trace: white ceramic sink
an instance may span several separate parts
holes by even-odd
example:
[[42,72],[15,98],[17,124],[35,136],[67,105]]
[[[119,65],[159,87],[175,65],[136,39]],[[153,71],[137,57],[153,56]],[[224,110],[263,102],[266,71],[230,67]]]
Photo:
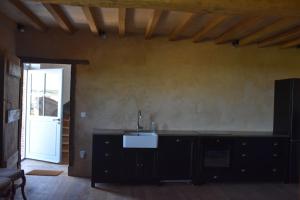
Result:
[[158,142],[158,136],[156,133],[150,132],[128,132],[123,135],[123,148],[157,148]]

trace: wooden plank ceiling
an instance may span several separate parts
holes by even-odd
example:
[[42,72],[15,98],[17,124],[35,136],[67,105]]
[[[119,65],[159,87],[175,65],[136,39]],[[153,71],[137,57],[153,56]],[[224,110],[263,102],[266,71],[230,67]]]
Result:
[[172,1],[166,0],[159,1],[155,0],[125,0],[121,1],[109,0],[8,0],[0,2],[0,12],[13,20],[17,23],[26,26],[31,26],[39,31],[46,31],[51,28],[59,27],[64,31],[70,35],[80,29],[88,29],[97,36],[105,34],[117,34],[121,37],[131,34],[140,35],[144,35],[145,39],[150,39],[154,37],[163,36],[168,37],[170,41],[175,41],[184,39],[188,39],[198,44],[208,41],[214,42],[218,44],[234,43],[240,46],[253,45],[260,47],[278,46],[282,48],[300,47],[300,1],[265,0],[256,1],[240,0],[201,0],[201,7],[199,0],[176,0]]

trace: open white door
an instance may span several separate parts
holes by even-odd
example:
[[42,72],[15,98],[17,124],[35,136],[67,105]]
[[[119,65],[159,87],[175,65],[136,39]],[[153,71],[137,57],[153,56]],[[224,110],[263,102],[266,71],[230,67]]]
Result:
[[39,69],[37,70],[29,70],[28,73],[27,102],[27,114],[26,137],[26,153],[25,157],[27,158],[57,163],[61,162],[61,148],[62,128],[61,124],[62,120],[62,89],[63,69]]

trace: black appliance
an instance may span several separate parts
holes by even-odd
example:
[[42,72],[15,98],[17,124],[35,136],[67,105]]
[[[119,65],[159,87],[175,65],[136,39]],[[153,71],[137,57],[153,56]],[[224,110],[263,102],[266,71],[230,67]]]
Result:
[[203,150],[202,172],[203,172],[199,179],[201,182],[210,181],[225,181],[229,179],[230,177],[232,154],[232,140],[228,138],[220,137],[207,137],[202,140]]
[[228,168],[230,167],[230,163],[231,147],[229,143],[224,143],[224,141],[221,145],[220,139],[216,139],[216,141],[215,143],[211,143],[207,142],[205,145],[204,152],[204,163],[203,167],[206,168]]

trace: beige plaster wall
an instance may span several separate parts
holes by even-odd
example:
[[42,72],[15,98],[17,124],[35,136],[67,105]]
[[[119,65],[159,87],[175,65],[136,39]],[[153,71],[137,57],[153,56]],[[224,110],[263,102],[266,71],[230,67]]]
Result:
[[[106,40],[94,36],[89,32],[83,31],[70,35],[57,31],[49,31],[45,33],[28,32],[17,34],[17,55],[53,58],[86,59],[90,60],[90,66],[78,66],[78,70],[76,90],[76,121],[74,166],[70,169],[72,174],[80,176],[89,176],[90,170],[92,128],[127,129],[135,129],[137,110],[141,108],[144,118],[143,125],[147,128],[150,123],[150,115],[156,122],[159,129],[179,130],[236,130],[259,131],[272,131],[273,111],[274,80],[300,76],[300,68],[299,49],[282,50],[277,48],[269,48],[261,49],[254,46],[239,48],[235,48],[230,45],[216,45],[212,43],[203,43],[195,44],[188,40],[174,42],[170,42],[165,38],[155,38],[151,40],[145,40],[140,36],[128,36],[122,39],[109,35]],[[82,160],[78,157],[81,149],[87,150],[87,158]],[[80,118],[80,111],[87,111],[87,118]]]

